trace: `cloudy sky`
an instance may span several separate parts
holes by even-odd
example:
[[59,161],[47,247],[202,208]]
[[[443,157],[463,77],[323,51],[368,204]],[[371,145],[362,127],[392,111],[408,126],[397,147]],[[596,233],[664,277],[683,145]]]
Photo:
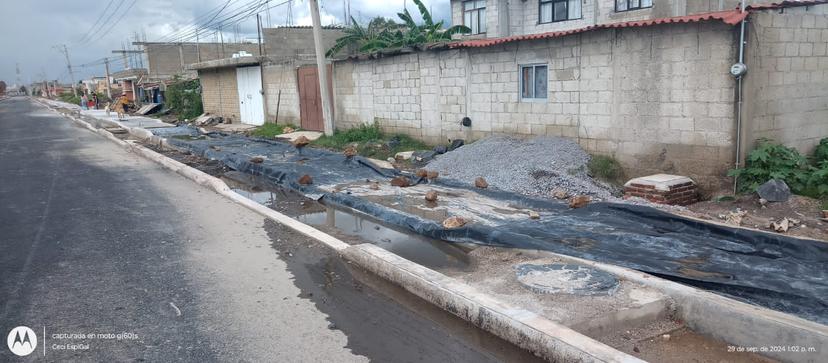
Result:
[[[77,80],[104,73],[100,58],[117,56],[110,51],[129,47],[136,34],[150,41],[177,39],[194,34],[191,30],[193,24],[207,22],[216,11],[227,5],[215,19],[222,19],[244,11],[247,6],[264,0],[88,0],[80,1],[58,0],[0,0],[0,50],[0,78],[10,85],[16,82],[15,64],[19,64],[22,83],[46,79],[58,79],[69,83],[69,77],[64,56],[60,49],[66,44]],[[394,17],[405,5],[416,15],[416,8],[411,0],[350,0],[351,15],[361,23],[377,16]],[[239,23],[237,32],[233,24],[240,16],[226,23],[223,29],[225,42],[240,38],[254,38],[256,33],[255,16],[251,16]],[[320,0],[322,24],[343,23],[343,5],[347,0]],[[272,26],[285,25],[289,14],[286,0],[269,0],[269,20]],[[292,0],[293,25],[311,25],[307,0]],[[449,0],[422,0],[431,9],[435,19],[450,22]],[[213,41],[214,30],[204,31],[205,41]],[[112,72],[123,68],[121,60],[112,62]],[[267,26],[268,14],[262,8],[261,15]]]

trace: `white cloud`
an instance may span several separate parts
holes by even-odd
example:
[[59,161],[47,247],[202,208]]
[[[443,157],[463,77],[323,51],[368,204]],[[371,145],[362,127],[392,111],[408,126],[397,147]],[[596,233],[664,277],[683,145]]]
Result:
[[[65,81],[69,80],[63,55],[53,49],[53,45],[68,44],[72,62],[76,67],[76,79],[103,74],[103,66],[81,68],[77,66],[105,57],[113,57],[112,50],[122,48],[122,44],[129,45],[135,33],[146,34],[148,41],[156,40],[185,28],[206,13],[225,4],[227,0],[136,0],[135,4],[122,20],[107,33],[95,33],[92,40],[81,45],[79,41],[101,14],[108,2],[103,0],[86,2],[80,7],[77,2],[53,0],[33,0],[19,1],[1,0],[4,18],[0,25],[0,48],[5,50],[0,60],[0,79],[10,84],[15,82],[15,63],[20,63],[23,82],[40,80],[43,75],[49,79],[61,77]],[[396,13],[402,11],[404,3],[416,18],[417,8],[411,0],[350,0],[351,15],[361,22],[366,22],[377,15],[397,19]],[[320,0],[322,25],[344,23],[343,0]],[[450,13],[449,0],[423,0],[424,4],[432,10],[434,18],[449,23]],[[294,25],[311,25],[307,0],[293,0],[293,12]],[[275,26],[284,25],[288,15],[287,6],[283,5],[270,9],[270,25]],[[255,17],[250,17],[241,23],[240,38],[255,38]],[[117,13],[104,19],[114,22],[132,1],[124,0],[122,7]],[[231,13],[233,8],[254,0],[239,0],[231,3],[224,14]],[[225,31],[225,39],[232,38],[233,29],[227,27]],[[272,0],[270,4],[275,4],[283,0]],[[121,2],[113,0],[113,8]],[[213,32],[205,37],[211,41]],[[262,12],[262,18],[266,20],[268,15]],[[109,29],[111,24],[101,28]]]

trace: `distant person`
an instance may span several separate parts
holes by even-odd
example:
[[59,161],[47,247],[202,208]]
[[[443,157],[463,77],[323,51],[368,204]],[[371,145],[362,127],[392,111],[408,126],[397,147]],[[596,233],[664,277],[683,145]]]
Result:
[[85,110],[88,110],[88,102],[89,102],[88,98],[86,94],[83,94],[81,98],[81,108]]
[[93,94],[92,96],[92,100],[93,104],[95,110],[99,110],[99,100],[97,94]]

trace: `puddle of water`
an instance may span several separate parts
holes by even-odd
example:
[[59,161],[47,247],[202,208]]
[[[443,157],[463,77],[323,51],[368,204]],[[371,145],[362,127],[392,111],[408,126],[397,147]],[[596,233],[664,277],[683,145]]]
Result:
[[459,247],[444,241],[434,240],[411,233],[400,231],[387,226],[375,219],[357,212],[336,209],[273,185],[260,177],[230,170],[220,178],[237,193],[277,211],[290,215],[304,223],[318,227],[323,230],[336,231],[350,237],[354,237],[376,245],[409,260],[434,269],[448,268],[467,269],[470,260],[465,251]]
[[207,137],[203,135],[196,136],[186,135],[173,135],[169,137],[171,137],[175,139],[186,140],[202,140],[207,139]]
[[437,269],[444,268],[467,268],[469,263],[469,258],[464,251],[443,241],[434,240],[398,231],[388,227],[369,217],[343,211],[330,207],[326,207],[326,211],[298,216],[297,218],[304,223],[316,226],[324,226],[336,229],[347,235],[358,237],[409,260],[428,267]]

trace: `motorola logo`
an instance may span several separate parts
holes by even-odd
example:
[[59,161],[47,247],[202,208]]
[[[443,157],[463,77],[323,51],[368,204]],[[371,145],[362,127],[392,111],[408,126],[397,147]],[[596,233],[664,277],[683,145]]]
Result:
[[12,353],[18,356],[26,356],[32,353],[37,348],[37,336],[33,330],[25,326],[19,326],[15,328],[8,334],[7,341],[8,346]]

